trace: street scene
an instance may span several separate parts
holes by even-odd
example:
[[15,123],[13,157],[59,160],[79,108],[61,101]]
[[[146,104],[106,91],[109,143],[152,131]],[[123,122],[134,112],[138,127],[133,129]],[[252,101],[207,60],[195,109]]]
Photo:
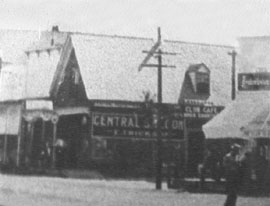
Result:
[[51,0],[0,0],[0,206],[27,205],[197,205],[249,206],[270,204],[270,53],[269,15],[270,2],[249,0],[228,1],[212,0],[154,0],[117,0],[113,1],[103,0],[60,0],[56,2]]

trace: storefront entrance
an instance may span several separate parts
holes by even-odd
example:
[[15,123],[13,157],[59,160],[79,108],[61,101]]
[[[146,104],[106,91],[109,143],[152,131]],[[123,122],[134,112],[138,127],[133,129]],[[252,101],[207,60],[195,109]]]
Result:
[[69,115],[61,116],[59,119],[58,125],[57,138],[63,140],[64,144],[62,150],[63,148],[63,153],[61,157],[57,157],[61,159],[60,161],[59,159],[61,167],[68,168],[85,168],[89,162],[90,156],[90,150],[89,146],[90,144],[89,125],[89,120],[87,115],[81,114],[77,114],[75,115]]

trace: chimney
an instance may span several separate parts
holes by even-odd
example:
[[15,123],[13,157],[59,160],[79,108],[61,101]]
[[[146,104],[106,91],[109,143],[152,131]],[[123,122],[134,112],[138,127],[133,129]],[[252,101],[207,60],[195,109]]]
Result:
[[52,27],[52,32],[59,32],[59,28],[58,25],[56,25]]
[[58,33],[59,32],[59,28],[58,25],[56,25],[52,27],[52,33],[51,46],[53,46],[55,42],[54,41],[54,33]]

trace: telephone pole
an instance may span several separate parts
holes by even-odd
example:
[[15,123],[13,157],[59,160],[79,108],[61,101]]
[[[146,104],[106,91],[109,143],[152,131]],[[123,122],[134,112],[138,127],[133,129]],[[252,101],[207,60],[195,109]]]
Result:
[[236,56],[237,54],[235,50],[232,50],[234,51],[228,53],[228,56],[229,54],[232,58],[232,62],[231,73],[232,71],[231,78],[232,83],[231,87],[232,85],[231,96],[232,100],[235,100],[236,95],[235,80],[235,74],[236,60]]
[[[157,123],[157,142],[156,163],[156,189],[160,190],[161,188],[162,190],[162,146],[161,125],[161,116],[162,96],[162,68],[175,68],[175,66],[171,65],[163,65],[162,62],[162,55],[176,55],[176,53],[172,53],[164,52],[159,48],[161,44],[161,31],[159,26],[158,28],[158,39],[154,46],[152,47],[150,51],[143,51],[143,53],[147,53],[148,54],[143,61],[139,67],[139,71],[141,71],[143,67],[154,67],[158,69],[157,85],[158,85],[157,97],[158,97]],[[153,56],[156,55],[158,60],[158,64],[147,64],[147,63],[152,56]]]

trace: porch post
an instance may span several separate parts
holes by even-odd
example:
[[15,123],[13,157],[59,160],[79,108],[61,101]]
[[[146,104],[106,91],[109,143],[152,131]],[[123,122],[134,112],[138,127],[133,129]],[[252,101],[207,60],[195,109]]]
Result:
[[52,168],[55,168],[56,158],[55,150],[55,146],[57,135],[57,122],[53,122],[53,139],[52,154]]
[[6,132],[4,138],[4,142],[3,157],[4,163],[7,163],[7,141],[8,141],[7,137],[7,133]]
[[42,132],[41,136],[42,142],[44,141],[45,137],[45,133],[46,123],[44,119],[42,119]]
[[8,140],[7,135],[7,131],[8,117],[8,111],[6,111],[5,126],[5,130],[4,143],[3,154],[4,152],[3,157],[3,162],[6,163],[7,163],[7,146],[8,142],[7,142]]
[[20,120],[18,136],[17,147],[17,153],[16,166],[19,167],[20,165],[20,161],[21,145],[22,133],[22,129],[24,126],[22,119],[22,118],[21,116]]
[[189,139],[188,137],[187,124],[186,119],[184,116],[183,125],[184,123],[183,131],[184,135],[185,149],[184,154],[185,158],[184,165],[184,169],[185,177],[187,176],[188,168],[188,153],[189,141],[188,143]]
[[26,161],[27,166],[29,164],[29,160],[31,162],[32,149],[33,141],[33,136],[34,130],[33,132],[34,127],[33,129],[34,122],[30,121],[27,121],[27,142],[30,144],[25,148],[27,148]]

